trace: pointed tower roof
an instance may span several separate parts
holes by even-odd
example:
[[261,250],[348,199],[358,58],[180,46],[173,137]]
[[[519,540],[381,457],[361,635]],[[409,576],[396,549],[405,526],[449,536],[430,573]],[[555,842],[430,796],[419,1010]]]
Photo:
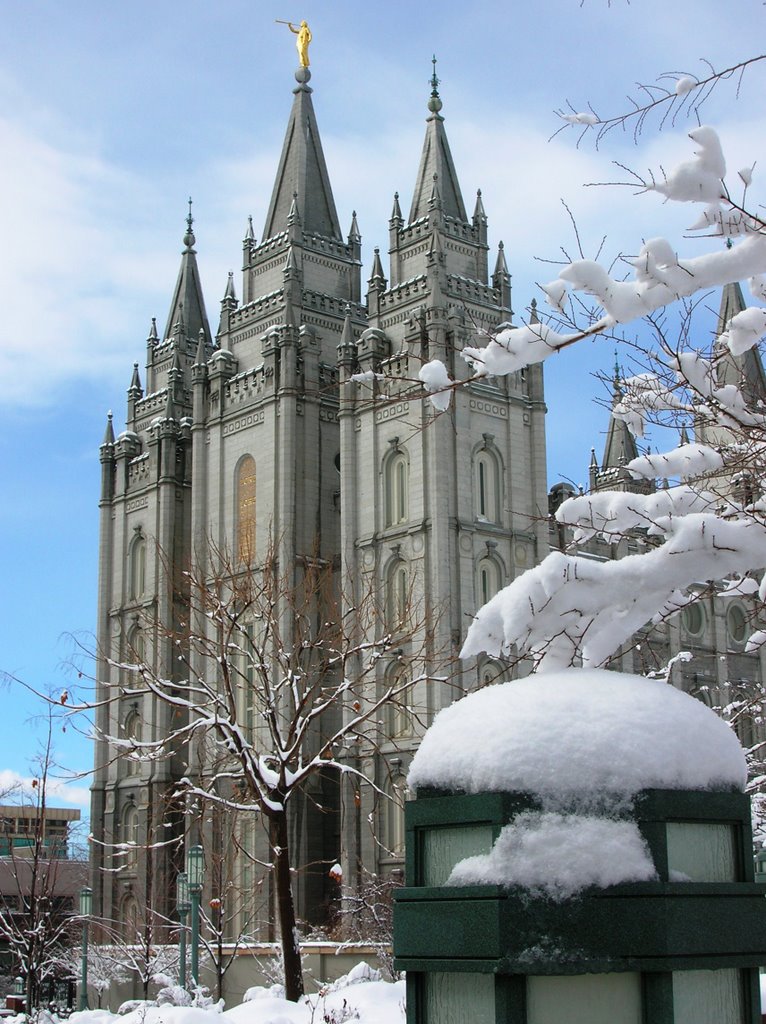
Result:
[[373,263],[370,277],[369,279],[370,283],[377,282],[382,282],[385,284],[386,281],[380,256],[380,251],[377,245],[374,249]]
[[229,271],[225,290],[224,299],[223,301],[230,301],[236,304],[237,299],[234,282],[234,275],[232,271]]
[[[624,421],[615,417],[612,412],[610,419],[601,467],[601,470],[624,468],[627,463],[639,455],[635,439]],[[620,369],[615,359],[613,386],[613,392],[612,409],[622,400],[622,390],[620,380]]]
[[[498,244],[498,250],[494,272],[494,276],[509,274],[507,262],[504,251],[504,244],[502,240]],[[536,300],[533,299],[534,304],[536,309]]]
[[115,438],[113,426],[113,415],[111,409],[107,415],[107,422],[102,444],[102,446],[114,444]]
[[716,330],[716,337],[720,336],[727,328],[732,317],[746,308],[746,305],[740,284],[737,281],[724,286],[722,293],[721,302]]
[[395,191],[390,223],[402,223],[403,219],[399,199],[399,193]]
[[[736,356],[717,342],[718,354],[722,356],[717,366],[718,383],[723,384],[733,384],[742,389],[746,401],[752,405],[759,400],[766,401],[766,376],[757,346],[752,348]],[[726,330],[732,317],[746,309],[746,304],[741,287],[738,282],[726,284],[723,289],[716,330],[716,339]]]
[[477,189],[476,201],[473,216],[473,222],[476,223],[482,221],[486,223],[487,218],[483,202],[481,189]]
[[433,193],[435,177],[438,182],[441,205],[444,215],[466,222],[468,220],[456,172],[444,126],[444,120],[440,113],[442,102],[438,92],[439,80],[436,75],[436,57],[433,61],[434,70],[431,80],[432,92],[427,106],[431,113],[427,120],[427,128],[409,218],[409,224],[428,214]]
[[275,183],[264,227],[263,239],[271,238],[286,228],[293,197],[297,193],[301,211],[302,224],[305,231],[342,240],[337,214],[311,98],[312,89],[306,84],[310,78],[309,68],[299,68],[295,74],[298,85],[294,92],[295,97],[289,118]]
[[191,212],[192,199],[189,199],[189,212],[187,216],[187,229],[183,239],[185,248],[182,253],[182,260],[164,335],[165,340],[173,334],[176,323],[181,322],[189,337],[196,338],[200,329],[204,329],[207,339],[212,338],[205,308],[200,277],[196,259],[195,238],[192,228],[193,220]]
[[139,372],[139,365],[136,361],[133,365],[133,369],[130,386],[128,390],[135,393],[140,396],[143,395]]

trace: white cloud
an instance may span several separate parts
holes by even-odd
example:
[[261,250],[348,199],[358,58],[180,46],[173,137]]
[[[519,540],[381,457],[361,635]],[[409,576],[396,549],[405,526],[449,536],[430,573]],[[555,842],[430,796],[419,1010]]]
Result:
[[113,373],[127,334],[135,331],[139,316],[135,300],[155,288],[164,260],[156,258],[157,245],[149,236],[157,230],[148,214],[157,201],[149,178],[141,179],[88,153],[69,151],[37,135],[22,122],[0,117],[0,218],[7,241],[0,250],[0,294],[3,306],[2,336],[0,340],[0,396],[5,404],[34,405],[50,400],[63,380]]
[[[4,802],[15,803],[33,802],[37,800],[39,780],[31,776],[24,776],[12,769],[0,769],[0,797]],[[90,792],[88,788],[62,779],[57,779],[49,776],[46,781],[46,797],[49,808],[57,802],[62,804],[88,810],[90,805]]]

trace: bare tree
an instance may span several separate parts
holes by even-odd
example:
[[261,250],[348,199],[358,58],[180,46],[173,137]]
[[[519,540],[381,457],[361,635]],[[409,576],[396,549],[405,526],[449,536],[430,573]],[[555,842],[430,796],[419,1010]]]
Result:
[[141,660],[119,666],[124,680],[106,700],[152,698],[171,709],[175,726],[167,735],[140,740],[133,737],[111,737],[125,756],[151,761],[181,750],[187,752],[188,772],[179,785],[192,815],[197,805],[261,820],[267,835],[266,856],[260,860],[273,879],[274,911],[283,953],[287,997],[294,1001],[304,993],[292,877],[297,865],[291,846],[289,814],[299,795],[321,811],[317,795],[306,790],[310,781],[344,775],[375,785],[347,754],[359,746],[376,746],[382,734],[384,708],[401,707],[403,715],[412,713],[407,698],[413,688],[429,682],[422,655],[408,646],[412,671],[396,675],[383,670],[400,657],[406,638],[425,645],[423,614],[412,605],[400,608],[390,630],[383,631],[381,601],[373,586],[350,607],[343,605],[334,568],[318,559],[304,559],[296,571],[281,570],[272,551],[259,567],[240,564],[221,551],[207,551],[204,562],[216,572],[188,569],[179,588],[189,599],[175,627],[159,622],[153,627],[172,637],[181,671],[170,681]]
[[[130,980],[131,974],[125,963],[126,958],[121,945],[105,945],[89,943],[87,955],[87,968],[88,986],[96,991],[97,1007],[102,1009],[102,1003],[112,986],[124,984]],[[57,957],[62,977],[69,977],[74,983],[81,977],[82,951],[80,946],[71,946]]]
[[0,942],[6,946],[13,962],[13,971],[24,978],[27,1009],[31,1011],[39,1005],[44,983],[60,974],[59,953],[71,942],[75,918],[75,899],[87,879],[87,864],[68,860],[69,827],[53,829],[49,820],[49,786],[53,769],[52,720],[48,715],[47,728],[28,793],[24,793],[16,815],[3,823],[6,847],[0,859]]

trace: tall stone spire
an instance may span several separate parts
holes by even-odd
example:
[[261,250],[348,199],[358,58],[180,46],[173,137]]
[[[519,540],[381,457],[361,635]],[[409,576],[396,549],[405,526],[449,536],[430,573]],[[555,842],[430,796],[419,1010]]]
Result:
[[285,230],[294,195],[297,194],[303,229],[307,232],[341,240],[341,233],[311,97],[312,90],[307,84],[311,76],[308,68],[300,68],[294,73],[299,85],[294,90],[295,97],[289,119],[273,191],[262,237],[268,239]]
[[[717,380],[720,385],[733,384],[741,389],[746,401],[752,406],[759,401],[766,401],[766,376],[757,346],[752,348],[737,356],[733,355],[728,348],[716,340],[715,352],[719,357],[716,367]],[[716,339],[727,330],[731,318],[741,312],[747,307],[739,282],[726,284],[723,289],[716,330]]]
[[204,301],[194,245],[196,240],[192,229],[193,219],[191,211],[192,201],[190,197],[189,202],[189,211],[186,219],[187,229],[183,240],[185,248],[182,253],[182,260],[163,339],[167,339],[173,334],[176,323],[183,322],[186,335],[196,340],[200,328],[205,331],[206,339],[210,342],[212,337],[205,309]]
[[[624,421],[615,417],[612,412],[610,419],[601,467],[601,471],[624,469],[627,463],[639,455],[635,439]],[[622,391],[619,366],[615,360],[613,383],[613,391],[612,408],[619,404],[622,397]]]
[[433,57],[432,89],[428,104],[430,115],[427,120],[427,128],[409,218],[409,224],[429,213],[434,189],[434,179],[438,182],[442,210],[444,215],[464,222],[468,220],[458,180],[444,126],[444,119],[440,113],[443,104],[438,91],[439,80],[436,74],[436,58]]

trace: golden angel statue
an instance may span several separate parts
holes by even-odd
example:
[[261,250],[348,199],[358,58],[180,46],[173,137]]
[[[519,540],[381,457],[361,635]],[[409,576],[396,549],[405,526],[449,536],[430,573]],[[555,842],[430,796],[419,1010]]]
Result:
[[302,20],[298,29],[290,22],[287,23],[290,30],[297,35],[296,46],[298,52],[300,67],[308,68],[310,63],[308,52],[309,45],[312,40],[312,35],[306,20]]

